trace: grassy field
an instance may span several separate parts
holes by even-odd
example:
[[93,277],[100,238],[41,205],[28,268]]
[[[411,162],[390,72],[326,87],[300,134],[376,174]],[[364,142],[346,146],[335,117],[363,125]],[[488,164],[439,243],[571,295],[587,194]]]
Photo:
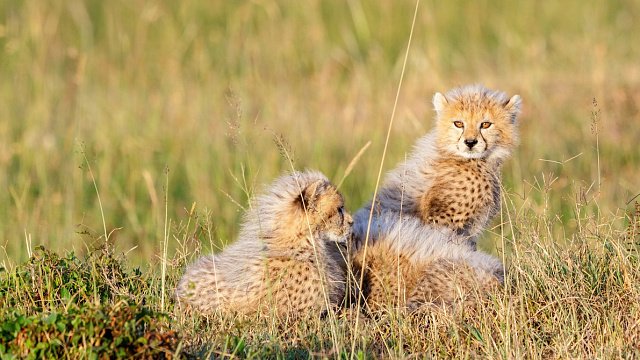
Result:
[[185,264],[203,252],[215,251],[234,239],[243,208],[253,192],[290,167],[282,149],[292,152],[296,169],[316,168],[340,183],[357,152],[371,142],[341,185],[349,210],[357,210],[373,193],[409,38],[415,2],[295,1],[31,1],[0,1],[0,189],[0,242],[0,351],[21,355],[40,342],[43,355],[74,357],[113,351],[129,354],[173,353],[235,355],[242,357],[404,357],[425,353],[432,356],[565,358],[640,356],[640,207],[640,149],[640,48],[633,39],[640,31],[640,2],[632,1],[513,2],[504,0],[465,2],[421,1],[384,167],[386,171],[402,160],[416,138],[430,129],[433,116],[431,95],[461,84],[478,82],[522,97],[521,144],[504,170],[502,212],[483,240],[481,247],[507,260],[509,274],[504,291],[473,308],[459,308],[417,316],[393,313],[355,325],[351,316],[289,324],[262,319],[196,318],[174,310],[171,294]]

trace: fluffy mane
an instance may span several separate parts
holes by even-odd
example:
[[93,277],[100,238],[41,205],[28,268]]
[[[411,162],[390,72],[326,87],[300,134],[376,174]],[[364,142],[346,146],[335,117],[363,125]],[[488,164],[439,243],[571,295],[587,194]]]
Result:
[[262,194],[252,200],[249,210],[245,213],[238,238],[239,240],[248,239],[260,239],[264,241],[268,241],[277,229],[282,226],[281,218],[289,213],[292,206],[299,201],[304,189],[310,185],[319,181],[325,182],[329,183],[329,179],[321,172],[310,170],[303,172],[295,171],[280,177],[273,182],[264,189]]

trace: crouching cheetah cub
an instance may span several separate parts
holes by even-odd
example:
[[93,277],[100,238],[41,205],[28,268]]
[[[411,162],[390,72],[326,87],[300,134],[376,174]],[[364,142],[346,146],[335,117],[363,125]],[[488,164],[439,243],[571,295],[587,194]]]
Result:
[[389,308],[404,308],[413,311],[429,305],[450,304],[459,300],[470,302],[475,301],[475,294],[483,293],[503,283],[504,271],[502,263],[491,255],[462,246],[452,241],[455,233],[444,231],[440,232],[425,226],[419,218],[409,216],[400,220],[390,212],[380,217],[378,221],[386,222],[383,232],[378,234],[378,240],[371,245],[366,253],[361,250],[355,253],[352,263],[357,280],[363,275],[362,295],[369,311],[376,312]]
[[344,297],[347,272],[345,246],[351,235],[352,218],[344,209],[344,199],[337,189],[322,173],[311,171],[291,173],[278,179],[255,201],[245,215],[237,241],[228,247],[220,254],[204,256],[188,267],[177,288],[177,298],[206,314],[217,310],[248,314],[274,311],[278,314],[321,312],[340,305]]
[[[503,92],[491,90],[479,85],[472,85],[454,89],[444,94],[436,93],[433,99],[436,115],[435,129],[419,139],[407,160],[388,174],[378,196],[370,219],[372,203],[367,204],[355,214],[354,235],[357,257],[366,255],[363,244],[367,242],[371,256],[364,261],[379,264],[370,269],[366,266],[370,278],[385,278],[388,274],[383,274],[396,259],[408,259],[409,269],[417,268],[416,273],[409,274],[410,269],[400,273],[405,277],[415,276],[431,285],[425,291],[435,294],[439,292],[438,286],[451,286],[454,277],[449,268],[454,265],[458,268],[473,268],[476,274],[497,274],[496,261],[486,254],[475,255],[477,238],[499,210],[500,197],[501,166],[518,142],[517,121],[522,99],[517,95],[508,98]],[[427,252],[420,242],[432,243],[428,248],[445,247],[446,251]],[[493,270],[484,273],[482,261],[486,261]],[[412,225],[400,230],[405,218]],[[468,276],[461,281],[476,281],[478,277]],[[418,253],[422,260],[415,261],[414,253]],[[437,276],[441,277],[436,281],[432,278]],[[501,275],[496,280],[502,281]]]

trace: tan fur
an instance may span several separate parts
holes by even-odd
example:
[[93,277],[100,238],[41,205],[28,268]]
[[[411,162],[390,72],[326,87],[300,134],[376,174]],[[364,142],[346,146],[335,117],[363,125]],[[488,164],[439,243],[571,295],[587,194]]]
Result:
[[[475,85],[454,89],[448,92],[446,96],[439,93],[433,97],[437,115],[435,129],[420,139],[406,161],[388,174],[378,196],[372,216],[377,217],[386,212],[418,217],[426,224],[438,229],[446,227],[457,232],[458,240],[463,239],[474,248],[477,237],[486,226],[499,207],[501,165],[518,143],[516,118],[519,112],[520,99],[517,95],[509,98],[503,93]],[[355,213],[354,234],[357,246],[361,246],[366,237],[371,203]],[[477,144],[471,149],[464,144],[464,140],[478,140]],[[375,240],[378,229],[372,228],[369,235],[371,240]],[[484,121],[492,123],[488,129],[479,129]],[[453,126],[456,120],[464,124],[463,129]]]
[[440,172],[434,177],[431,190],[423,194],[418,201],[415,216],[421,218],[424,223],[447,227],[472,239],[479,235],[486,224],[495,214],[499,208],[500,194],[500,184],[498,176],[489,165],[478,159],[461,159],[452,157],[435,160],[434,165]]
[[450,304],[458,300],[469,301],[474,301],[473,293],[477,291],[481,293],[499,285],[503,279],[503,270],[501,266],[494,262],[492,268],[482,268],[464,260],[445,257],[434,257],[428,260],[420,261],[414,261],[403,253],[397,252],[383,241],[372,245],[367,254],[366,268],[363,267],[364,252],[360,251],[355,256],[353,260],[354,273],[359,276],[363,270],[365,277],[362,291],[369,311],[376,312],[390,308],[405,308],[412,311],[428,305]]
[[476,292],[482,293],[502,283],[504,278],[504,269],[501,262],[493,256],[470,248],[464,244],[454,243],[455,233],[447,228],[440,232],[426,225],[417,217],[406,217],[398,221],[392,214],[386,213],[379,218],[378,222],[384,230],[378,234],[379,238],[366,248],[360,248],[354,253],[352,263],[357,280],[362,275],[364,279],[361,293],[369,309],[375,312],[390,306],[416,310],[429,305],[449,304],[457,300],[474,301]]
[[[374,282],[368,285],[373,289],[368,295],[370,299],[380,299],[378,289],[399,287],[410,300],[401,303],[410,307],[421,302],[440,301],[448,302],[466,290],[473,288],[485,289],[485,285],[502,281],[503,268],[498,261],[488,255],[476,251],[476,242],[478,237],[498,211],[500,202],[500,172],[502,164],[518,142],[516,119],[520,108],[520,96],[507,97],[504,93],[473,85],[450,90],[445,96],[437,92],[433,100],[437,116],[434,130],[419,140],[408,160],[389,173],[379,193],[370,222],[371,202],[355,213],[354,219],[355,261],[364,256],[364,244],[368,246],[366,276]],[[399,276],[391,277],[388,271],[396,271],[399,266]],[[404,258],[408,259],[409,265],[404,264]]]
[[177,288],[177,298],[202,312],[227,311],[248,314],[274,312],[280,314],[318,313],[340,305],[344,298],[346,277],[345,247],[351,233],[352,218],[343,208],[344,198],[323,174],[316,172],[308,171],[284,176],[274,182],[245,215],[238,240],[220,254],[204,256],[188,267]]

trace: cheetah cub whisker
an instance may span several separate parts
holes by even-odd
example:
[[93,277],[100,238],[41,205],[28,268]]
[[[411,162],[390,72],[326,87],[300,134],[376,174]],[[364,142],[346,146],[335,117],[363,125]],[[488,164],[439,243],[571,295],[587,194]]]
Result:
[[249,314],[273,312],[280,314],[321,313],[339,306],[344,298],[347,269],[345,248],[351,237],[352,218],[344,209],[344,199],[335,186],[322,174],[316,171],[293,173],[280,177],[259,196],[244,216],[238,239],[219,254],[203,256],[187,268],[177,287],[176,295],[180,302],[185,303],[203,313],[219,311]]

